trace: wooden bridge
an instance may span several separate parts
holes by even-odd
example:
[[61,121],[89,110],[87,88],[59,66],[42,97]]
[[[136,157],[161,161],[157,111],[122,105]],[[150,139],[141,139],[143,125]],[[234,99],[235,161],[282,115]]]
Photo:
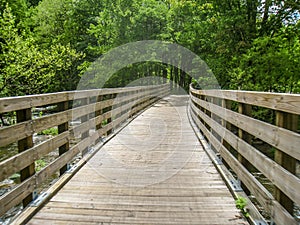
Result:
[[[300,95],[252,92],[190,89],[190,95],[177,96],[170,95],[169,84],[151,86],[67,92],[0,99],[0,114],[16,118],[16,124],[0,128],[0,146],[6,146],[17,143],[18,152],[0,162],[0,182],[8,179],[15,174],[20,174],[20,182],[0,197],[0,214],[4,215],[22,203],[25,208],[9,222],[13,224],[249,224],[299,224],[300,189],[299,168],[300,150],[300,136],[297,130],[300,111]],[[53,127],[58,129],[58,134],[41,143],[34,143],[36,134]],[[265,112],[274,117],[274,123],[260,120],[259,112]],[[236,206],[235,199],[247,201],[247,205],[242,210],[247,220]],[[42,168],[37,168],[36,162],[50,156],[52,161]],[[254,176],[254,172],[259,172],[261,178],[268,181],[270,188],[266,188],[258,177]],[[39,108],[52,110],[49,114],[32,114]],[[274,152],[271,156],[264,152],[261,146],[272,148]]]

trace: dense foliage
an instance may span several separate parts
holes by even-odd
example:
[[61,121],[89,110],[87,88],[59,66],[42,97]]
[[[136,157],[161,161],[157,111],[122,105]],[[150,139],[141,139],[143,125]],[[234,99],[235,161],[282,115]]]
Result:
[[[299,20],[300,0],[294,0],[149,0],[11,0],[0,0],[0,96],[9,96],[59,91],[76,89],[80,77],[94,60],[115,47],[131,42],[143,40],[161,40],[179,44],[191,50],[205,60],[217,78],[222,88],[298,93],[300,89],[300,24]],[[174,80],[181,86],[187,88],[191,80],[189,76],[175,66],[165,64],[145,62],[129,66],[116,73],[106,84],[106,86],[123,86],[135,79],[151,75],[160,76]],[[177,64],[182,64],[185,60],[179,59]],[[200,74],[199,82],[204,82]]]

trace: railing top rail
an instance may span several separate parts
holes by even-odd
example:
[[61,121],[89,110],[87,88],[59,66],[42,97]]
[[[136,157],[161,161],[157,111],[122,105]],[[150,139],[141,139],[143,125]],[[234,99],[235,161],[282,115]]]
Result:
[[194,89],[191,85],[190,91],[195,94],[204,95],[224,99],[230,100],[242,103],[263,107],[269,108],[271,109],[300,115],[300,94],[277,93],[267,92],[246,91],[234,90],[200,90]]
[[137,91],[143,89],[151,89],[161,85],[149,85],[147,86],[126,87],[124,88],[111,88],[97,89],[85,90],[69,91],[53,93],[34,95],[21,96],[11,97],[0,98],[0,113],[4,113],[13,111],[20,110],[32,107],[36,107],[66,101],[96,96],[110,94],[116,94],[128,92]]

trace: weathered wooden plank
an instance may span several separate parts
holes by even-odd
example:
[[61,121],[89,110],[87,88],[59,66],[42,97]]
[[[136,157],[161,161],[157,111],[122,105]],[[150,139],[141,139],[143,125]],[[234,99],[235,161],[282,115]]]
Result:
[[52,198],[50,202],[71,202],[80,204],[83,203],[107,204],[136,204],[159,205],[163,205],[167,206],[168,205],[173,206],[173,205],[194,206],[196,209],[199,202],[199,206],[204,205],[207,203],[208,205],[213,204],[222,204],[222,202],[226,202],[226,204],[231,204],[232,207],[233,201],[232,196],[210,196],[204,197],[192,196],[180,198],[180,193],[178,193],[178,196],[150,196],[152,197],[146,196],[132,196],[132,198],[129,196],[102,195],[101,198],[92,198],[88,195],[85,195],[85,198],[82,198],[82,196],[72,195],[73,199],[66,193],[61,190],[57,195]]
[[282,111],[300,115],[300,107],[299,94],[274,93],[260,92],[244,91],[210,90],[196,90],[191,87],[191,93],[195,94],[215,97],[217,98],[230,100],[242,103],[254,105]]
[[[143,97],[141,96],[136,94],[134,95],[129,95],[125,97],[116,98],[104,100],[104,101],[92,104],[90,104],[87,106],[82,106],[77,108],[73,110],[72,114],[72,118],[75,119],[83,116],[90,113],[101,110],[108,107],[113,107],[111,106],[115,105],[129,101],[133,101],[138,98]],[[144,95],[147,96],[148,94],[153,92],[154,91],[150,92],[151,90],[150,91],[146,91]]]
[[266,123],[232,111],[210,103],[196,98],[191,95],[192,101],[204,108],[211,111],[225,120],[234,125],[240,128],[256,137],[277,148],[297,159],[300,160],[300,153],[298,150],[297,146],[300,146],[300,134],[295,132]]
[[[187,189],[191,189],[200,188],[208,184],[212,187],[212,186],[217,185],[215,186],[224,185],[223,181],[220,178],[218,173],[216,173],[215,176],[199,177],[196,176],[196,179],[192,180],[191,177],[185,176],[183,174],[182,179],[170,179],[166,182],[162,184],[155,184],[148,188],[156,189],[165,188],[167,188],[182,189],[182,188]],[[77,187],[81,186],[86,185],[90,187],[96,187],[96,185],[99,189],[99,185],[104,188],[111,188],[118,187],[118,184],[112,184],[105,182],[105,181],[104,177],[101,181],[101,179],[97,177],[97,181],[85,180],[86,181],[75,179],[73,179],[70,184],[71,184]],[[204,173],[202,172],[204,171],[199,169],[198,174]],[[84,172],[81,174],[85,175],[88,175],[88,172]],[[186,168],[187,173],[192,168]],[[182,183],[177,182],[182,180]],[[186,179],[186,181],[184,184],[184,179]]]
[[273,217],[277,224],[286,224],[295,225],[299,225],[299,219],[297,222],[294,217],[290,216],[292,215],[284,209],[277,201],[273,201],[272,203],[273,205],[273,209],[271,213],[272,217]]
[[6,128],[0,129],[0,146],[4,146],[17,141],[21,139],[32,135],[33,134],[55,126],[68,122],[69,120],[77,118],[85,115],[89,113],[94,112],[96,106],[100,106],[99,108],[97,107],[96,110],[99,110],[100,107],[105,107],[106,105],[102,106],[101,104],[91,104],[91,105],[68,110],[39,118],[32,120],[16,124],[17,125],[10,126]]
[[32,124],[29,122],[23,122],[9,127],[0,129],[0,146],[5,146],[16,141],[26,137],[31,136],[34,132]]
[[35,176],[32,176],[23,182],[11,191],[0,197],[0,215],[2,215],[14,206],[18,204],[27,196],[34,191],[35,187]]
[[[73,176],[86,162],[87,158],[91,157],[93,154],[93,153],[88,156],[89,157],[86,156],[79,161],[76,168],[74,168],[73,173],[66,173],[61,176],[59,180],[52,185],[47,191],[47,195],[43,199],[45,202],[52,198],[61,188],[63,186],[70,180]],[[14,225],[27,224],[27,223],[31,216],[35,214],[37,211],[41,209],[42,205],[43,204],[37,204],[37,206],[32,206],[25,208],[24,212],[14,220],[13,220],[11,224]]]
[[[280,127],[286,128],[292,131],[297,132],[298,126],[298,116],[296,115],[286,113],[278,111],[276,113],[276,125]],[[280,165],[284,168],[291,173],[296,175],[296,159],[282,151],[276,148],[275,153],[274,160]],[[274,191],[275,198],[292,216],[294,212],[294,204],[292,199],[291,199],[287,196],[281,190],[276,187],[275,188],[275,193]],[[297,145],[297,143],[294,144]]]
[[[81,100],[81,105],[84,107],[88,105],[89,105],[90,101],[90,98],[85,98]],[[80,117],[81,123],[87,122],[89,121],[89,117],[90,115],[88,114],[86,114]],[[86,131],[82,132],[81,131],[80,137],[81,135],[81,140],[83,140],[89,136],[89,130]],[[80,154],[84,155],[86,154],[88,150],[88,146],[80,152],[82,153]]]
[[168,88],[166,83],[162,85],[158,85],[142,86],[133,87],[117,88],[108,88],[102,89],[86,90],[80,91],[70,92],[69,99],[78,99],[96,96],[103,95],[116,94],[125,93],[129,93],[137,91],[141,91],[152,90],[162,88]]
[[0,162],[0,171],[1,169],[0,177],[0,181],[19,171],[23,169],[34,162],[57,148],[62,145],[68,142],[68,138],[69,134],[68,132],[64,132],[59,135],[29,149],[28,150],[14,156],[4,161]]
[[87,138],[76,145],[63,155],[56,159],[50,164],[37,173],[23,182],[14,189],[3,196],[0,197],[0,201],[1,205],[0,212],[1,215],[9,209],[20,202],[25,196],[34,191],[35,188],[41,184],[53,174],[60,169],[61,165],[63,165],[70,161],[73,157],[77,155],[80,151],[82,149],[89,145],[89,139]]
[[19,123],[15,125],[7,127],[7,128],[0,129],[0,146],[4,146],[22,139],[30,136],[36,133],[52,127],[56,126],[60,124],[65,123],[68,121],[69,111],[64,111],[66,112],[62,112],[47,116],[40,118]]
[[[84,106],[69,110],[59,113],[54,114],[26,122],[17,124],[6,128],[0,129],[0,146],[4,146],[26,137],[27,137],[36,132],[40,132],[41,131],[60,124],[67,122],[68,120],[78,118],[106,107],[112,106],[113,100],[109,100],[102,104],[101,103],[91,104],[87,106]],[[125,99],[115,102],[118,104],[124,101],[133,100],[129,97],[127,100]],[[145,95],[146,97],[149,93],[147,91]],[[154,91],[150,93],[156,93],[155,89]]]
[[95,96],[110,94],[114,94],[132,92],[136,90],[148,90],[155,89],[161,86],[166,89],[168,87],[165,85],[153,85],[155,86],[137,87],[115,88],[79,91],[74,91],[54,93],[37,95],[14,97],[0,98],[0,113],[15,111],[23,109],[42,106],[54,104],[61,102],[77,99]]
[[[117,209],[109,210],[105,210],[85,209],[83,210],[79,208],[57,208],[55,207],[51,208],[49,207],[39,214],[38,213],[37,217],[43,218],[43,216],[47,217],[49,215],[57,214],[62,217],[65,216],[67,217],[71,215],[78,216],[87,221],[89,216],[93,217],[94,216],[105,216],[114,218],[115,217],[126,218],[130,217],[137,220],[141,219],[145,221],[151,218],[154,220],[157,219],[163,219],[168,213],[170,218],[174,218],[181,219],[182,222],[192,220],[190,221],[195,221],[200,218],[202,219],[207,218],[207,220],[212,217],[216,216],[218,218],[220,215],[226,222],[226,219],[231,219],[235,218],[235,214],[234,216],[231,215],[235,212],[238,217],[238,214],[236,210],[232,211],[218,210],[216,206],[213,210],[195,210],[189,209],[186,211],[170,211],[166,213],[165,211],[139,211],[140,210],[130,211]],[[130,214],[134,214],[134,216],[130,216]]]
[[[72,208],[83,209],[106,210],[112,210],[116,209],[124,211],[136,211],[145,212],[149,211],[162,212],[181,212],[190,210],[191,204],[184,204],[183,202],[179,202],[176,204],[166,204],[161,203],[153,204],[147,204],[147,202],[139,202],[135,204],[121,203],[118,204],[114,203],[105,203],[97,202],[99,203],[83,202],[79,202],[81,203],[75,202],[68,201],[70,202],[60,201],[50,201],[47,206],[50,208]],[[227,211],[232,211],[231,204],[232,206],[232,201],[224,202],[222,203],[224,204],[216,206],[217,202],[210,202],[211,204],[207,204],[208,202],[199,202],[199,207],[192,207],[191,210],[198,212],[212,211],[216,210],[217,212],[220,211],[226,212]]]
[[[145,222],[139,221],[114,221],[113,224],[128,224],[133,225],[144,224],[161,225],[165,225],[176,224],[174,221],[169,219],[167,222],[166,220],[158,221]],[[29,224],[52,224],[51,221],[48,220],[38,219],[37,222],[35,221],[32,223]],[[206,225],[217,224],[217,222],[212,221],[215,219],[213,219],[209,221],[203,221],[202,225]],[[87,222],[72,221],[71,224],[78,225],[86,225],[87,223]],[[69,223],[65,220],[55,220],[55,224],[59,224],[58,225]],[[195,221],[194,222],[190,221],[189,224],[194,225],[199,225],[199,222]],[[95,224],[100,225],[98,224],[100,223],[96,222],[89,221],[88,224],[94,225]],[[111,222],[102,222],[103,225],[110,225],[113,223]],[[229,224],[234,224],[234,220],[235,220],[234,218],[232,223],[231,221]],[[224,225],[226,224],[226,221],[224,221]],[[178,222],[177,224],[182,224],[179,222]]]
[[[210,214],[205,217],[205,215],[192,216],[184,218],[174,216],[177,214],[173,213],[173,216],[166,217],[165,215],[158,218],[151,216],[151,213],[147,213],[148,217],[144,218],[139,218],[135,216],[130,215],[128,211],[128,216],[113,217],[111,216],[84,215],[72,214],[58,214],[52,213],[44,214],[40,214],[40,218],[39,216],[38,219],[43,219],[49,222],[47,224],[53,224],[55,220],[64,221],[65,225],[66,223],[73,224],[73,222],[81,222],[86,224],[90,224],[101,221],[101,223],[116,224],[181,224],[199,224],[199,220],[201,220],[201,225],[221,224],[225,225],[230,224],[247,224],[239,222],[239,215],[232,217],[227,217],[223,215],[216,213],[213,218]],[[222,219],[222,223],[219,223],[221,217]],[[31,222],[27,223],[31,225]]]
[[211,120],[209,117],[197,108],[192,105],[193,110],[208,124],[218,133],[223,135],[221,136],[235,149],[253,165],[260,171],[277,186],[288,196],[292,199],[298,204],[300,204],[300,193],[295,190],[300,190],[300,179],[289,172],[263,154],[255,148],[239,138],[216,122]]
[[60,92],[62,93],[57,93],[38,95],[25,96],[15,97],[1,98],[0,101],[0,112],[2,113],[20,110],[23,109],[41,106],[46,105],[54,104],[60,102],[69,100],[68,96],[68,92]]

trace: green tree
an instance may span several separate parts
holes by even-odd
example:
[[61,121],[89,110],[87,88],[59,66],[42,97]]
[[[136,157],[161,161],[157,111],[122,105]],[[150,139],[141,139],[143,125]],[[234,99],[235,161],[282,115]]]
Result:
[[89,27],[97,22],[97,18],[102,9],[102,5],[101,1],[93,0],[82,0],[78,1],[68,0],[60,1],[62,0],[42,0],[39,5],[35,9],[32,18],[34,22],[34,33],[38,42],[46,48],[55,43],[66,45],[70,44],[72,48],[76,49],[78,51],[85,53],[85,60],[89,61],[93,61],[101,55],[90,47],[98,44],[96,37],[88,32]]
[[[163,1],[151,0],[135,1],[104,1],[104,5],[102,10],[99,15],[97,25],[91,24],[89,31],[92,34],[98,39],[97,44],[92,47],[93,51],[103,54],[113,48],[129,42],[139,41],[143,40],[160,39],[164,29],[166,28],[168,9],[167,5]],[[112,87],[112,86],[116,87],[125,85],[131,81],[136,79],[155,74],[162,75],[162,71],[165,66],[154,64],[156,63],[140,63],[123,69],[116,74],[107,82],[107,86]]]
[[10,7],[12,13],[15,17],[16,22],[17,24],[23,19],[27,16],[28,8],[27,0],[0,0],[0,15],[4,15],[3,14],[6,9],[7,5]]
[[9,7],[7,6],[0,21],[1,52],[0,59],[0,92],[2,96],[11,96],[31,94],[36,94],[53,91],[70,90],[75,88],[79,79],[77,68],[81,60],[83,55],[78,53],[70,48],[70,46],[65,46],[58,44],[53,45],[48,49],[40,49],[31,37],[25,38],[19,34],[15,23],[15,19]]
[[253,45],[241,58],[237,59],[239,61],[239,65],[232,73],[231,88],[237,89],[262,91],[283,92],[299,93],[300,89],[300,70],[298,65],[300,64],[300,53],[299,30],[297,35],[295,28],[293,27],[285,27],[281,29],[280,33],[272,37],[266,36],[257,38],[253,43]]

